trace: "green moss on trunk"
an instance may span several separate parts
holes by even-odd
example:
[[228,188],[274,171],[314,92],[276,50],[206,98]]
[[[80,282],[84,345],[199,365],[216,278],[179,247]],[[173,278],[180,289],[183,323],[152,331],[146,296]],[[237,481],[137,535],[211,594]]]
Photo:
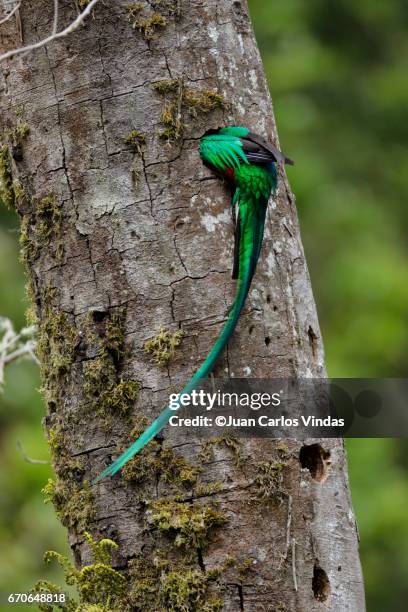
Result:
[[217,91],[209,89],[195,89],[187,87],[184,83],[183,79],[175,79],[173,80],[165,80],[155,83],[153,87],[158,93],[165,97],[165,103],[160,117],[163,128],[159,133],[160,137],[168,142],[174,141],[177,142],[182,138],[185,127],[185,120],[187,116],[195,117],[199,114],[207,114],[217,109],[221,109],[226,108],[226,101]]
[[146,354],[150,355],[153,361],[162,366],[166,365],[174,358],[176,350],[180,345],[185,333],[184,331],[178,330],[172,333],[168,330],[160,329],[159,333],[154,337],[146,341],[144,345],[144,350]]
[[[47,563],[55,560],[63,570],[67,585],[74,586],[77,592],[77,600],[69,596],[64,606],[55,605],[56,608],[60,608],[69,612],[125,612],[129,610],[128,599],[128,585],[127,578],[112,566],[112,552],[119,548],[113,540],[105,539],[96,542],[89,533],[85,532],[84,537],[91,551],[92,563],[78,569],[64,556],[54,551],[45,552],[44,559]],[[57,594],[64,592],[64,589],[47,581],[41,580],[34,586],[37,593],[48,592]],[[44,612],[52,612],[55,606],[47,604],[40,604],[38,608]]]
[[8,145],[4,144],[0,148],[0,200],[10,209],[14,209],[15,205],[15,196],[13,187],[13,183],[11,167],[11,163]]
[[83,364],[85,400],[86,411],[100,416],[102,426],[107,430],[111,427],[113,418],[129,418],[138,396],[140,385],[138,381],[125,378],[122,373],[122,363],[126,355],[125,338],[126,309],[119,309],[106,314],[101,321],[96,320],[98,313],[90,313],[87,324],[86,335],[89,348],[97,355]]
[[165,16],[155,11],[154,12],[150,12],[146,15],[142,14],[146,5],[140,2],[128,4],[126,8],[128,16],[128,20],[131,24],[133,29],[138,30],[146,41],[151,41],[159,28],[164,28],[167,24],[167,20]]

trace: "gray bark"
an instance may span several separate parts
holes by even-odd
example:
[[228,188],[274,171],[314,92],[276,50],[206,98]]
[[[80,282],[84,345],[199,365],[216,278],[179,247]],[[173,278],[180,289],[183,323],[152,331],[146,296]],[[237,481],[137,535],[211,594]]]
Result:
[[[149,41],[127,21],[126,1],[100,3],[86,25],[67,38],[33,54],[12,60],[2,66],[0,106],[2,141],[10,143],[10,132],[19,120],[27,123],[31,132],[20,145],[23,157],[10,146],[12,176],[24,187],[25,194],[14,199],[25,229],[23,246],[41,330],[44,385],[48,405],[47,428],[60,436],[53,452],[58,481],[73,496],[128,444],[133,420],[142,413],[150,419],[162,409],[170,392],[180,389],[202,361],[215,340],[234,295],[235,284],[230,277],[233,242],[228,193],[224,185],[202,166],[197,153],[198,139],[207,128],[233,123],[247,125],[278,145],[270,97],[244,0],[182,0],[173,12],[165,2],[149,3],[143,14],[148,16],[156,7],[168,20]],[[365,607],[355,522],[350,500],[344,444],[338,440],[315,440],[302,466],[298,456],[304,443],[291,440],[283,451],[271,440],[250,440],[241,445],[239,464],[226,444],[214,444],[213,455],[202,460],[201,483],[218,482],[218,490],[187,488],[181,503],[217,508],[227,522],[208,530],[208,543],[177,548],[171,533],[163,533],[152,518],[154,501],[173,494],[177,485],[165,481],[161,464],[153,478],[131,485],[119,476],[92,487],[93,510],[78,518],[66,511],[67,493],[59,506],[78,565],[90,561],[82,531],[115,539],[120,547],[115,563],[126,572],[129,560],[142,553],[147,561],[164,552],[177,568],[188,560],[190,567],[204,573],[223,565],[228,555],[235,559],[210,586],[204,598],[222,597],[225,611],[291,610],[302,611],[364,612]],[[216,376],[258,377],[325,376],[322,341],[299,231],[294,198],[281,170],[278,194],[270,207],[262,256],[246,307],[228,350],[217,366]],[[228,101],[227,107],[205,114],[181,110],[186,127],[179,142],[165,144],[158,134],[165,97],[151,86],[157,81],[182,78],[185,86],[197,92],[214,89]],[[163,369],[143,350],[144,344],[162,328],[186,332],[173,360]],[[21,14],[25,43],[51,30],[51,3],[40,0],[24,2]],[[166,429],[160,446],[196,465],[201,443],[191,435]],[[261,462],[278,460],[285,455],[275,497],[257,498],[256,481]],[[119,400],[119,408],[131,407],[131,418],[123,418],[108,401],[122,381],[139,381],[138,400]],[[144,133],[147,141],[138,151],[123,142],[132,129]],[[14,20],[1,31],[1,46],[7,49],[16,44]],[[62,2],[61,19],[67,21],[75,15],[75,2]],[[111,325],[124,332],[125,347],[108,338]],[[46,197],[55,196],[55,209],[44,213],[39,208]],[[100,369],[97,383],[90,373],[92,364]],[[202,599],[200,603],[177,609],[205,609]],[[163,586],[163,576],[157,578],[157,590]],[[249,569],[238,568],[249,558]]]

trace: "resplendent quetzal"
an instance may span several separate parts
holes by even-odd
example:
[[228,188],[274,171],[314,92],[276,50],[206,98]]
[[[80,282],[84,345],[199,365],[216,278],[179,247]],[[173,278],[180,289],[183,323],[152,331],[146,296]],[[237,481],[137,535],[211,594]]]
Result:
[[[232,203],[235,221],[235,245],[232,277],[237,280],[236,295],[227,319],[218,338],[204,362],[184,388],[180,394],[189,394],[195,387],[200,379],[205,378],[212,370],[216,361],[228,342],[234,330],[246,300],[255,271],[262,244],[267,206],[270,195],[277,189],[277,174],[276,163],[294,164],[291,160],[285,157],[278,149],[244,127],[232,126],[207,131],[200,141],[200,155],[205,165],[227,180],[233,190]],[[135,442],[97,477],[96,482],[105,477],[114,474],[119,470],[153,438],[157,435],[168,422],[174,411],[167,406],[162,412]]]

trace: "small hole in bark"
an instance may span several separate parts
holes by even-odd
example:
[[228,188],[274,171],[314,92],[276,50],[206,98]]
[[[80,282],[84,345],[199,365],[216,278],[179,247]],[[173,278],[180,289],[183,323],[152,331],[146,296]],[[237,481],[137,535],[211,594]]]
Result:
[[265,340],[265,345],[268,346],[269,346],[269,345],[271,341],[270,337],[265,337],[264,342]]
[[117,539],[118,531],[117,533],[117,528],[113,525],[108,525],[105,530],[106,536],[108,539],[115,540]]
[[275,313],[278,309],[278,308],[275,304],[273,307],[273,311],[275,311]]
[[309,326],[307,333],[308,334],[309,344],[311,348],[313,358],[316,358],[318,349],[318,343],[317,345],[318,337],[311,326]]
[[343,570],[342,569],[341,565],[340,567],[339,565],[337,569],[339,570],[337,571],[339,571]]
[[330,452],[325,450],[318,444],[314,444],[302,446],[299,454],[299,458],[302,468],[308,469],[313,479],[319,482],[324,482],[328,476],[330,464]]
[[133,238],[137,237],[137,234],[135,230],[132,230],[131,233],[131,237]]
[[178,229],[180,227],[184,226],[185,222],[183,219],[177,218],[175,222],[174,223],[174,229]]
[[98,323],[103,321],[107,315],[108,313],[105,311],[98,311],[94,310],[96,311],[92,311],[92,317],[94,322]]
[[73,471],[72,476],[73,474],[73,478],[78,484],[82,483],[84,472],[83,470],[79,468],[75,468]]
[[268,294],[266,298],[266,302],[269,304],[271,301],[271,296]]
[[80,547],[75,546],[72,550],[73,550],[73,554],[75,562],[75,564],[78,566],[76,567],[80,567],[82,563],[81,552],[79,548]]
[[324,602],[328,601],[331,593],[330,583],[328,577],[326,573],[322,568],[317,565],[314,566],[312,585],[314,596],[317,601]]
[[52,401],[49,401],[48,404],[49,413],[52,414],[54,414],[55,413],[57,409],[57,405],[56,402]]
[[12,147],[12,155],[14,160],[18,162],[19,162],[23,160],[23,154],[21,144],[15,145],[17,146]]
[[250,336],[252,334],[254,330],[254,326],[251,325],[249,328],[248,332]]
[[204,573],[205,571],[205,567],[202,552],[200,548],[198,548],[197,551],[197,556],[198,564],[200,568]]

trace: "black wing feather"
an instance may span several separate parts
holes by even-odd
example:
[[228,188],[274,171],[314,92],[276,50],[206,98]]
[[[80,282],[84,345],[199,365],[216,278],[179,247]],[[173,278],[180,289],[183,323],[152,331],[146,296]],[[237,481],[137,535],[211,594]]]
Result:
[[241,138],[245,154],[250,162],[262,164],[264,163],[277,162],[283,164],[295,165],[293,161],[287,157],[273,145],[269,143],[262,137],[250,131],[249,133],[245,138]]

